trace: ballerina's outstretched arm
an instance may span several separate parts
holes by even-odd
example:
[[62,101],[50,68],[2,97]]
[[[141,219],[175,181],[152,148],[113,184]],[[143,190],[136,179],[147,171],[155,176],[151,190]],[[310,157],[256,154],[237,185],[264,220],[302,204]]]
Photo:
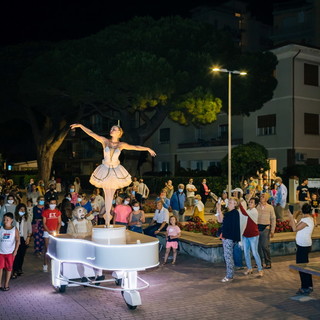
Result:
[[142,151],[147,151],[149,152],[151,156],[155,157],[156,155],[155,151],[150,148],[141,146],[127,144],[127,143],[122,142],[120,148],[121,146],[121,149],[129,150]]
[[104,146],[105,146],[108,140],[108,139],[104,138],[106,137],[100,136],[98,135],[91,130],[87,128],[81,124],[73,124],[70,126],[71,130],[78,128],[80,128],[87,134],[99,142]]

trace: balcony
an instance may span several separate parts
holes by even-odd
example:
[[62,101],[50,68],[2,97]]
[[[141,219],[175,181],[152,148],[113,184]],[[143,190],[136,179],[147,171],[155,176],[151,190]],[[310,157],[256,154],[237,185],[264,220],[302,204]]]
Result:
[[[196,142],[192,142],[184,143],[177,144],[179,149],[184,148],[195,148],[212,147],[227,146],[228,144],[228,140],[226,139],[218,139],[204,140],[200,139]],[[240,139],[232,139],[232,145],[236,145],[243,144],[243,140],[242,138]]]

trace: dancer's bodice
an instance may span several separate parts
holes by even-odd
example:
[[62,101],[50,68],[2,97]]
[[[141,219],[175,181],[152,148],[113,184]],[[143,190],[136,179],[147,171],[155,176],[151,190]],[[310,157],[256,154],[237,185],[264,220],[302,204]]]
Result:
[[119,158],[121,151],[119,148],[109,148],[107,145],[104,150],[104,160],[101,162],[107,166],[117,167],[120,163]]

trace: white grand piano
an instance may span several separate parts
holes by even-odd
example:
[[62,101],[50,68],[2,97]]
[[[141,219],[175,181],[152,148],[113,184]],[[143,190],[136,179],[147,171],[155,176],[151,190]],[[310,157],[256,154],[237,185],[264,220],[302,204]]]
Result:
[[[77,237],[67,234],[61,234],[50,236],[48,250],[47,254],[52,258],[51,263],[52,285],[61,292],[64,292],[67,286],[78,286],[83,285],[107,290],[120,291],[127,305],[130,309],[134,309],[141,304],[141,299],[139,291],[150,286],[147,282],[138,276],[138,271],[140,271],[155,267],[159,265],[159,242],[157,238],[150,237],[142,234],[126,230],[124,226],[116,226],[113,227],[97,226],[93,228],[92,236],[83,238]],[[82,277],[78,272],[80,263],[87,277],[94,277],[94,268],[111,271],[113,279],[83,282],[76,280]],[[113,286],[104,286],[112,281]],[[120,287],[116,287],[114,283]]]

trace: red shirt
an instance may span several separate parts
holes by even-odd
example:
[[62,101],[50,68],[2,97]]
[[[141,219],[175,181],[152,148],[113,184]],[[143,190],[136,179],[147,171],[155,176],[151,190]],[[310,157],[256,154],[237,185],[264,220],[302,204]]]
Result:
[[46,218],[46,225],[49,231],[56,231],[58,227],[59,221],[58,217],[61,216],[61,212],[57,209],[52,209],[54,210],[48,209],[47,209],[43,211],[42,216]]
[[240,204],[240,209],[243,215],[248,216],[247,223],[246,227],[243,233],[243,237],[244,236],[248,238],[255,237],[259,235],[258,226],[250,217],[247,213],[245,209]]

